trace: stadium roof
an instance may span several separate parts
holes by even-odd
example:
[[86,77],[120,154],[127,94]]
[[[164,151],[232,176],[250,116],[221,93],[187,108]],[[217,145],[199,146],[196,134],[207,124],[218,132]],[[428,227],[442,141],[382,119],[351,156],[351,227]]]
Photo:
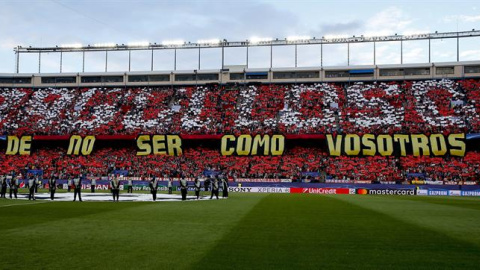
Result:
[[432,33],[424,33],[408,35],[372,36],[354,36],[350,37],[338,36],[325,36],[320,38],[312,37],[293,37],[269,39],[250,38],[252,39],[243,41],[211,40],[201,40],[196,42],[178,41],[166,41],[158,43],[142,42],[123,44],[109,43],[88,45],[76,44],[68,44],[53,46],[55,47],[19,46],[15,47],[14,52],[19,53],[62,52],[105,51],[132,50],[174,49],[214,48],[233,47],[262,46],[302,45],[323,44],[331,44],[377,42],[402,41],[442,39],[476,37],[480,37],[480,30],[471,29],[472,31]]

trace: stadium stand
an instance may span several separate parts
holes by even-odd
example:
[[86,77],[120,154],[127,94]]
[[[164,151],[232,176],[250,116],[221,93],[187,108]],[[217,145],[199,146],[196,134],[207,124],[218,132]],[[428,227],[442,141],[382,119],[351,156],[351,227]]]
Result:
[[19,172],[25,169],[42,169],[47,177],[53,173],[63,172],[68,175],[74,175],[84,172],[90,175],[98,176],[107,175],[114,170],[128,170],[131,176],[161,175],[165,174],[174,175],[182,174],[187,177],[201,176],[204,170],[228,170],[230,179],[241,178],[291,178],[298,180],[305,178],[303,172],[325,172],[324,176],[315,177],[316,180],[335,179],[381,181],[397,182],[406,180],[409,173],[424,174],[423,179],[427,178],[440,181],[477,181],[480,171],[480,152],[469,152],[464,158],[454,157],[446,158],[434,157],[384,157],[380,156],[366,157],[328,157],[327,153],[317,148],[305,147],[295,147],[291,149],[283,156],[254,156],[250,157],[228,156],[221,156],[218,150],[201,147],[187,148],[183,155],[178,157],[164,156],[136,156],[133,148],[102,148],[88,156],[68,156],[63,148],[40,149],[27,156],[0,156],[1,173],[8,173],[13,170]]
[[320,84],[312,85],[262,85],[243,87],[209,86],[172,88],[103,89],[99,88],[79,89],[5,89],[0,92],[0,130],[5,134],[107,134],[170,133],[193,134],[258,133],[280,132],[288,134],[323,133],[343,132],[348,133],[389,133],[398,132],[407,133],[430,132],[478,132],[480,125],[479,106],[480,98],[478,81],[462,81],[442,80],[398,83],[355,83],[351,85]]
[[[138,134],[282,134],[369,133],[382,134],[405,133],[480,133],[480,80],[432,80],[428,81],[380,82],[343,84],[227,85],[210,85],[183,87],[131,88],[29,89],[14,88],[0,90],[0,131],[5,135],[58,135],[81,134],[87,135]],[[380,181],[404,181],[412,173],[433,180],[447,181],[478,180],[480,175],[480,153],[471,150],[465,157],[381,157],[330,157],[324,149],[299,145],[289,147],[283,156],[256,156],[250,157],[222,156],[218,150],[203,146],[187,147],[181,157],[159,156],[137,156],[131,147],[117,148],[108,146],[97,149],[89,156],[68,156],[63,148],[42,148],[34,150],[30,156],[0,156],[2,173],[29,168],[43,169],[46,174],[61,171],[71,175],[85,171],[93,175],[105,175],[114,168],[129,170],[130,174],[138,176],[147,174],[180,173],[192,177],[199,175],[205,170],[217,170],[228,169],[231,178],[306,178],[305,172],[315,173],[314,180],[337,179]]]

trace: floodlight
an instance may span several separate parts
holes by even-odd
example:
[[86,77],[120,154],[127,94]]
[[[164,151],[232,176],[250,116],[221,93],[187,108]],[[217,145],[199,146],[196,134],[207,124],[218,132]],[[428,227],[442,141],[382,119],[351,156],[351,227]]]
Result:
[[408,31],[404,33],[403,32],[403,36],[406,38],[423,37],[427,37],[428,35],[428,33],[422,32]]
[[208,40],[198,40],[197,43],[200,44],[217,44],[221,43],[221,40],[219,39],[212,39]]
[[117,45],[114,43],[98,43],[93,45],[95,47],[114,47]]
[[172,40],[170,41],[164,41],[163,40],[162,45],[167,46],[178,45],[182,45],[186,42],[179,40]]
[[323,38],[330,40],[339,39],[344,39],[350,37],[347,35],[327,35]]
[[76,44],[63,44],[59,46],[62,48],[79,48],[83,47],[82,44],[78,43],[74,43]]
[[290,36],[286,38],[288,42],[289,41],[294,41],[309,40],[312,38],[308,36]]
[[151,44],[147,41],[141,41],[139,42],[131,42],[127,43],[127,46],[132,47],[146,47],[150,45]]
[[252,44],[256,44],[264,42],[270,42],[274,39],[270,38],[265,38],[253,37],[249,39],[250,43]]

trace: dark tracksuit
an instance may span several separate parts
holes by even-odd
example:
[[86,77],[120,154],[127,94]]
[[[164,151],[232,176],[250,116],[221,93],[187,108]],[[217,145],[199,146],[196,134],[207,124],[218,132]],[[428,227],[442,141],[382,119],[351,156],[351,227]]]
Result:
[[35,189],[36,183],[35,179],[31,178],[28,180],[29,190],[29,200],[36,200],[35,197]]
[[96,183],[96,179],[92,179],[91,182],[91,193],[95,193]]
[[209,188],[211,184],[212,184],[210,179],[207,178],[204,183],[204,189],[207,193],[209,190]]
[[222,182],[222,194],[223,192],[222,197],[224,198],[228,198],[228,181],[227,179],[223,179]]
[[81,178],[76,178],[73,180],[74,186],[74,201],[76,201],[77,193],[78,195],[79,201],[82,202],[81,195]]
[[181,179],[180,182],[180,187],[181,191],[182,201],[186,200],[187,192],[188,185],[186,180],[185,179]]
[[6,198],[5,194],[6,194],[7,185],[7,181],[6,177],[2,176],[2,179],[0,179],[1,185],[0,197],[2,198]]
[[153,201],[156,201],[158,188],[158,181],[153,179],[152,179],[149,184],[151,190],[152,198],[153,196]]
[[168,194],[172,194],[173,188],[173,184],[171,179],[168,179],[168,185],[167,183],[168,187]]
[[209,199],[212,199],[214,195],[218,199],[219,190],[218,181],[217,179],[216,179],[212,181],[212,187],[211,198]]
[[12,198],[12,193],[13,193],[15,198],[17,198],[18,188],[18,183],[16,177],[12,176],[12,178],[10,180],[10,198]]
[[39,177],[36,177],[35,180],[35,188],[34,192],[37,193],[38,193],[38,186],[41,184],[41,180],[40,182]]
[[201,182],[197,179],[196,179],[194,184],[195,190],[195,195],[197,199],[198,200],[200,196]]
[[128,188],[127,193],[133,193],[133,185],[132,180],[128,180]]
[[53,178],[49,179],[49,186],[50,196],[51,200],[55,200],[54,199],[56,188],[56,178],[52,177]]
[[118,179],[115,179],[111,181],[111,186],[113,198],[113,202],[114,201],[116,200],[118,203],[119,197],[119,191],[120,193],[119,187],[120,183]]

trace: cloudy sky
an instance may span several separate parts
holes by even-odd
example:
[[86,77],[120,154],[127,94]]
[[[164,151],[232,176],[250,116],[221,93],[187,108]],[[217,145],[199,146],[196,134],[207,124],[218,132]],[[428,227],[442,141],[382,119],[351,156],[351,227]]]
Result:
[[[144,41],[160,43],[167,40],[197,41],[203,39],[226,39],[230,41],[245,40],[254,37],[283,38],[296,35],[315,37],[331,35],[382,35],[458,31],[480,29],[480,1],[311,1],[307,0],[287,1],[212,0],[208,1],[100,0],[0,0],[0,73],[15,72],[15,58],[13,46],[50,46],[77,43],[85,44],[110,43],[124,44]],[[432,41],[432,58],[433,62],[456,61],[456,40]],[[428,49],[426,41],[404,43],[404,63],[428,62]],[[400,46],[398,42],[377,44],[377,64],[394,64],[400,62]],[[324,47],[324,66],[346,65],[346,45],[329,45]],[[351,65],[373,64],[373,46],[369,44],[351,45]],[[298,50],[298,66],[320,66],[320,50],[318,46],[300,46]],[[461,41],[460,60],[480,60],[480,37]],[[177,70],[197,69],[198,65],[198,50],[182,50],[177,53]],[[294,65],[294,46],[274,48],[274,67],[290,67]],[[268,67],[270,63],[269,48],[251,48],[249,52],[249,67]],[[201,69],[215,69],[221,66],[221,54],[219,49],[202,50]],[[125,51],[108,54],[108,71],[126,71],[128,67],[128,55]],[[173,70],[173,51],[156,51],[154,55],[154,70]],[[87,53],[85,71],[105,71],[105,53]],[[82,67],[82,56],[78,53],[69,53],[63,55],[63,72],[79,72]],[[131,70],[150,70],[150,52],[133,52]],[[245,49],[226,49],[225,65],[245,65]],[[38,72],[38,55],[22,54],[20,61],[20,72]],[[59,72],[59,54],[43,54],[41,72]]]

